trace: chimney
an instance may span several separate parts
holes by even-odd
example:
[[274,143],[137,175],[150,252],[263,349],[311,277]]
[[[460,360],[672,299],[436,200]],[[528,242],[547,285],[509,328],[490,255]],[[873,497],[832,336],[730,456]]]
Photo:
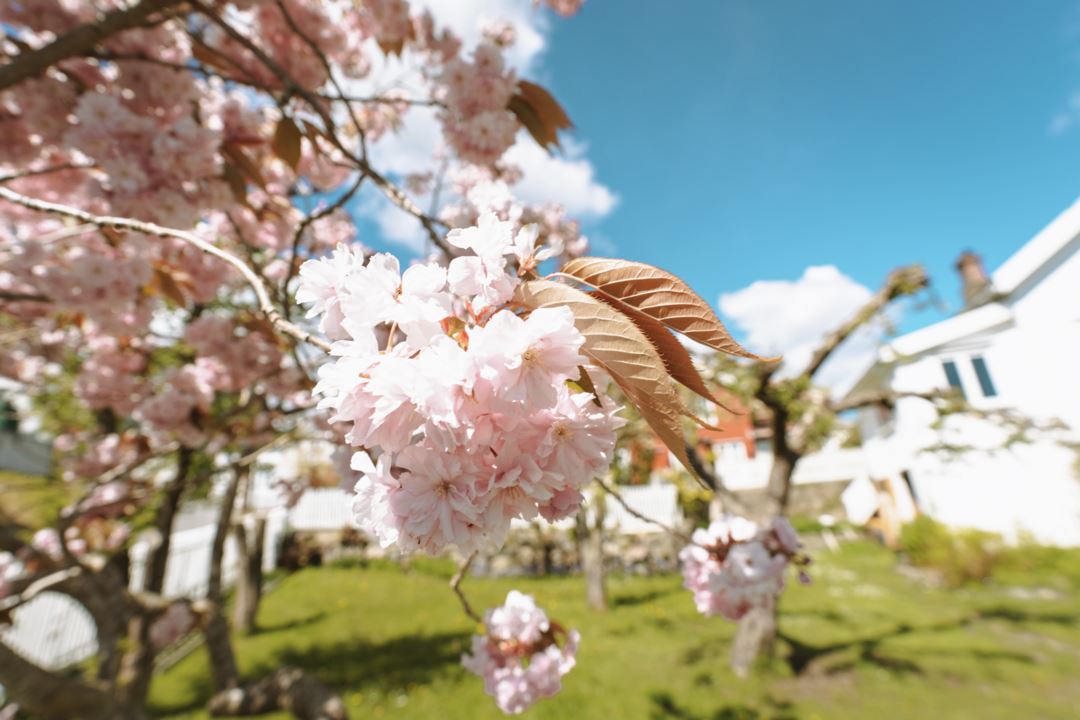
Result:
[[981,256],[973,251],[964,251],[957,260],[955,266],[960,275],[962,286],[962,292],[965,309],[971,308],[986,302],[989,298],[990,280],[985,270]]

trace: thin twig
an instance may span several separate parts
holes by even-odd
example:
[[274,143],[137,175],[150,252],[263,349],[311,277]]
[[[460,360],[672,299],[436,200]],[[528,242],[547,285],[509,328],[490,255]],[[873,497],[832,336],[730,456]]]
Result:
[[34,581],[23,591],[0,600],[0,615],[5,614],[18,607],[27,603],[38,595],[82,573],[83,569],[79,566],[72,566],[52,573]]
[[600,478],[596,478],[595,481],[622,506],[627,513],[640,520],[658,527],[667,533],[680,540],[686,542],[690,542],[690,538],[684,533],[669,526],[662,522],[643,514],[632,508],[615,488]]
[[128,29],[152,24],[151,15],[172,9],[182,4],[182,0],[143,0],[135,4],[103,13],[65,33],[52,42],[33,51],[19,53],[7,64],[0,67],[0,89],[8,88],[26,79],[42,75],[49,68],[68,58],[83,54],[111,36]]
[[0,301],[7,302],[30,302],[47,303],[52,302],[50,298],[42,294],[18,292],[4,290],[0,290]]
[[312,335],[286,320],[273,304],[266,286],[261,277],[239,258],[192,233],[127,218],[95,215],[76,208],[31,198],[0,187],[0,198],[12,203],[42,212],[72,218],[104,228],[138,232],[154,236],[178,239],[234,267],[244,278],[255,294],[259,310],[271,324],[283,333],[303,342],[307,342],[327,352],[331,349],[329,343]]
[[285,69],[242,33],[218,15],[201,0],[190,0],[192,6],[227,35],[248,50],[277,77],[287,93],[301,97],[324,123],[324,136],[358,169],[365,173],[393,204],[417,218],[435,245],[449,258],[455,254],[437,227],[444,224],[439,220],[426,214],[395,184],[371,167],[365,158],[358,156],[341,142],[335,131],[335,123],[317,94],[300,85]]
[[32,168],[4,174],[0,176],[0,184],[10,182],[14,180],[70,170],[76,170],[91,169],[96,166],[92,163],[66,163],[38,168]]
[[296,262],[303,233],[310,226],[315,222],[327,216],[344,206],[360,188],[366,175],[361,172],[352,186],[331,204],[312,211],[303,218],[294,232],[289,263],[286,276],[280,285],[279,292],[283,297],[287,297],[287,289],[296,272]]
[[462,563],[450,581],[450,586],[460,600],[463,610],[468,617],[478,623],[483,623],[482,618],[473,609],[461,588],[461,584],[471,564],[477,555],[477,551],[473,551]]

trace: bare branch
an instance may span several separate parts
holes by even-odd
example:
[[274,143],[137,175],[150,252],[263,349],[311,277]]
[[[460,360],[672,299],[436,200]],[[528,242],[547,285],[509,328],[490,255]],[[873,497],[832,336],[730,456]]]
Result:
[[0,680],[3,684],[7,699],[20,705],[21,709],[44,718],[84,718],[88,720],[104,720],[108,718],[129,718],[135,716],[121,711],[105,691],[60,673],[51,672],[24,658],[0,640]]
[[896,269],[890,273],[884,284],[851,318],[827,336],[822,343],[814,352],[808,365],[801,375],[811,379],[824,363],[839,346],[857,330],[875,317],[890,303],[898,298],[914,294],[928,285],[929,281],[925,269],[920,265],[911,265]]
[[595,478],[595,482],[599,485],[619,503],[627,513],[645,522],[660,528],[660,529],[678,539],[685,542],[690,542],[690,538],[685,534],[655,519],[649,517],[637,511],[631,507],[617,490],[611,485],[599,478]]
[[482,623],[482,618],[474,611],[461,588],[461,584],[468,570],[476,556],[477,552],[473,551],[461,564],[449,583],[451,588],[458,597],[461,603],[463,610],[468,617],[478,623]]
[[296,262],[303,234],[307,228],[315,222],[331,214],[345,205],[359,189],[367,176],[362,172],[351,187],[331,204],[315,210],[305,216],[297,226],[293,236],[290,259],[287,273],[280,286],[279,291],[282,296],[286,296],[288,286],[296,272]]
[[831,403],[829,407],[832,412],[839,413],[851,410],[874,406],[893,408],[900,399],[907,398],[920,398],[932,402],[958,399],[956,391],[950,390],[937,390],[922,392],[909,392],[884,389],[880,390],[854,394],[842,400]]
[[47,303],[52,302],[50,298],[42,294],[32,293],[27,293],[8,291],[0,289],[0,301],[7,302],[30,302]]
[[286,91],[303,99],[320,118],[325,126],[325,137],[358,169],[365,173],[393,204],[417,218],[434,244],[448,257],[453,257],[455,253],[446,242],[438,228],[442,223],[436,218],[427,215],[396,185],[373,168],[364,157],[359,157],[342,143],[334,131],[335,125],[321,98],[316,94],[302,86],[260,48],[235,28],[216,14],[200,0],[191,0],[192,4],[202,14],[230,37],[248,50],[274,74],[283,85]]
[[71,207],[27,197],[0,186],[0,198],[12,203],[43,212],[76,219],[106,229],[141,232],[148,235],[178,239],[189,244],[207,254],[215,257],[234,267],[244,278],[256,295],[259,310],[272,325],[285,334],[329,352],[331,346],[325,341],[316,337],[284,319],[272,302],[266,286],[261,277],[239,258],[192,233],[160,226],[152,223],[117,217],[99,216]]
[[136,4],[109,12],[68,32],[47,45],[34,51],[19,54],[9,63],[0,67],[0,91],[29,78],[41,75],[49,68],[64,60],[90,51],[99,43],[117,33],[150,23],[149,18],[155,14],[183,4],[183,0],[142,0]]
[[64,583],[82,572],[82,567],[76,566],[62,569],[40,578],[34,579],[25,589],[18,593],[10,595],[0,600],[0,617],[5,616],[16,608],[27,603],[40,594]]
[[0,176],[0,184],[6,183],[15,180],[30,177],[34,177],[69,170],[91,169],[96,166],[92,163],[65,163],[61,164],[37,168],[30,168],[5,174]]
[[703,462],[695,447],[687,443],[686,451],[688,458],[697,474],[709,484],[715,496],[723,502],[724,506],[734,513],[747,516],[748,511],[745,505],[723,482],[717,474]]

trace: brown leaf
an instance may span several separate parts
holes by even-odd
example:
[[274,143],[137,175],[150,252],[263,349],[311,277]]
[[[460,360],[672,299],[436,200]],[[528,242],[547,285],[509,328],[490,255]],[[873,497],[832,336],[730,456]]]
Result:
[[732,355],[771,362],[779,358],[764,358],[750,352],[735,341],[709,305],[680,279],[672,274],[647,264],[618,259],[582,257],[572,260],[562,267],[561,272],[580,280],[615,300],[617,304],[629,305],[655,319],[664,325],[716,350]]
[[679,340],[663,325],[658,321],[634,307],[624,303],[619,303],[600,292],[594,291],[589,294],[628,316],[643,334],[652,342],[671,377],[706,400],[723,407],[722,403],[714,397],[696,368],[689,353]]
[[180,285],[170,271],[160,266],[155,266],[153,270],[153,278],[150,285],[152,289],[173,302],[180,307],[185,307],[187,303],[187,299]]
[[573,383],[584,392],[592,393],[593,399],[593,403],[599,407],[602,407],[594,382],[584,366],[579,366],[579,378]]
[[102,234],[111,247],[118,247],[123,242],[124,234],[122,231],[106,226],[101,226],[100,230]]
[[246,177],[264,190],[266,187],[266,183],[258,164],[237,144],[224,143],[221,147],[221,151],[226,160],[231,163]]
[[517,300],[530,309],[565,306],[572,311],[576,327],[584,337],[583,353],[597,365],[607,371],[641,413],[646,422],[691,473],[695,475],[686,453],[681,417],[688,412],[671,383],[663,362],[653,345],[629,318],[608,305],[573,287],[545,280],[533,280],[520,285],[517,292]]
[[539,145],[547,149],[550,144],[559,147],[558,131],[572,128],[573,124],[563,108],[544,87],[521,79],[517,86],[517,91],[508,104],[508,109],[515,114]]
[[535,110],[520,96],[516,95],[509,100],[508,109],[514,114],[529,133],[540,146],[546,148],[549,143],[553,142],[557,143],[557,139],[553,140]]
[[377,43],[385,55],[390,56],[396,56],[400,57],[403,51],[405,40],[402,38],[391,40],[386,40],[378,39]]
[[224,72],[228,76],[241,67],[238,63],[218,50],[209,46],[202,42],[195,42],[192,47],[192,57],[200,63]]
[[272,142],[274,153],[291,168],[295,171],[301,157],[301,144],[302,134],[295,122],[287,116],[283,116],[277,124]]
[[237,202],[243,205],[247,203],[247,184],[242,173],[231,162],[225,161],[223,165],[223,178],[229,186],[232,193]]

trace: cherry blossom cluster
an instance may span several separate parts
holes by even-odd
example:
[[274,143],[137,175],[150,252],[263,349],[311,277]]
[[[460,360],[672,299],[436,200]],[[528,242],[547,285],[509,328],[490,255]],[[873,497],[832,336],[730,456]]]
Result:
[[[309,317],[319,317],[321,330],[333,340],[334,361],[322,367],[315,392],[323,397],[319,406],[333,411],[332,421],[346,424],[345,442],[358,449],[351,466],[361,473],[354,509],[358,525],[378,537],[382,545],[436,553],[452,543],[467,552],[487,541],[501,545],[513,517],[529,519],[539,514],[552,521],[574,512],[582,500],[580,488],[610,465],[619,418],[611,401],[571,387],[588,361],[581,353],[583,338],[567,308],[547,308],[520,315],[510,303],[522,272],[546,258],[549,250],[536,248],[536,229],[528,226],[514,234],[512,224],[487,214],[476,227],[451,231],[447,242],[466,252],[443,267],[433,263],[416,264],[401,272],[395,257],[381,253],[370,257],[343,245],[329,257],[303,264],[298,300],[310,304]],[[378,451],[377,463],[365,450]]]
[[150,642],[155,649],[159,650],[169,646],[178,641],[195,627],[198,619],[193,612],[188,602],[176,602],[171,604],[155,619],[150,628]]
[[505,66],[500,46],[486,39],[475,48],[471,62],[459,57],[446,64],[441,79],[446,110],[442,115],[444,134],[449,144],[461,159],[479,165],[493,165],[513,143],[520,123],[507,108],[515,89],[517,80],[513,71]]
[[[466,227],[478,224],[481,215],[491,213],[520,227],[531,225],[536,228],[538,235],[537,242],[548,247],[550,255],[564,260],[583,255],[588,247],[588,239],[581,234],[579,224],[575,221],[567,219],[564,208],[558,204],[524,205],[514,197],[513,185],[522,178],[521,168],[501,160],[498,170],[475,165],[458,168],[450,174],[450,184],[454,192],[454,201],[444,205],[440,218],[452,227]],[[413,181],[420,185],[425,180],[414,176]]]
[[[684,586],[692,592],[698,611],[707,616],[719,615],[730,620],[737,620],[756,607],[771,608],[783,587],[785,572],[789,564],[805,565],[808,561],[799,551],[802,543],[786,518],[777,517],[768,528],[759,529],[757,524],[747,519],[729,515],[715,521],[706,529],[697,529],[692,536],[692,542],[680,552],[679,557],[683,565]],[[805,572],[800,572],[800,579],[807,580]]]
[[[557,13],[565,17],[571,16],[577,13],[584,4],[585,0],[542,0],[548,6]],[[540,4],[540,0],[533,0],[536,4]]]
[[576,630],[567,631],[557,623],[549,620],[543,609],[539,608],[532,597],[514,590],[509,593],[503,606],[487,610],[484,617],[485,634],[473,636],[471,653],[462,656],[463,667],[483,678],[485,692],[494,699],[500,710],[507,714],[519,714],[539,700],[553,696],[561,690],[562,679],[574,666],[580,635]]

